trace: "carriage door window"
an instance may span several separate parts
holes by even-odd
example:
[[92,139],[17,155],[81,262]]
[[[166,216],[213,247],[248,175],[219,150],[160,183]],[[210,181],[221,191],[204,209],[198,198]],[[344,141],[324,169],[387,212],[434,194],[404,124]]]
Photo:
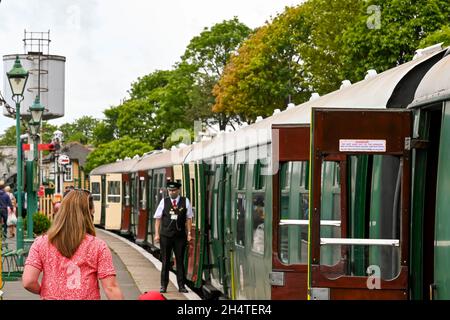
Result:
[[141,209],[144,210],[147,208],[146,191],[147,193],[146,182],[145,177],[139,177],[139,204]]
[[124,184],[124,202],[125,206],[130,206],[130,185],[129,181],[126,181]]
[[280,203],[279,244],[279,258],[285,264],[303,264],[307,263],[308,242],[309,196],[308,186],[309,172],[308,161],[294,161],[282,163],[280,169]]
[[110,203],[120,203],[121,196],[120,189],[120,181],[108,181],[108,189],[107,187],[108,192],[107,197],[107,201]]
[[[324,161],[322,164],[322,182],[321,205],[322,211],[320,231],[321,238],[341,238],[341,205],[340,168],[340,163],[332,161]],[[341,258],[341,248],[338,246],[325,246],[321,248],[321,262],[326,265],[332,266],[338,263]]]
[[100,183],[98,182],[92,182],[91,185],[91,191],[93,198],[94,201],[99,201],[101,200]]
[[247,167],[246,163],[241,163],[237,165],[236,188],[238,191],[236,194],[236,220],[235,218],[236,224],[236,244],[240,246],[245,246],[245,236],[246,230],[245,226],[246,214],[246,198],[245,189],[246,179]]
[[264,230],[265,208],[265,184],[266,180],[264,175],[266,166],[259,160],[258,160],[254,167],[254,191],[252,197],[252,251],[262,254],[264,253]]

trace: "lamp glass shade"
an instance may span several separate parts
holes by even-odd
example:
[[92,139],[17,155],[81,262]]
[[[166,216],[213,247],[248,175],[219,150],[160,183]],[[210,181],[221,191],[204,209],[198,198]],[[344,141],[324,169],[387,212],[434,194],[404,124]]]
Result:
[[31,113],[31,117],[33,121],[39,123],[41,120],[43,114],[43,110],[32,110]]
[[13,95],[23,95],[24,90],[27,78],[8,78]]
[[13,96],[22,95],[24,95],[23,94],[28,77],[29,73],[22,66],[18,57],[19,56],[16,56],[16,60],[14,65],[12,69],[8,72],[7,73],[8,80],[10,85]]
[[38,122],[34,122],[32,119],[29,123],[29,127],[31,135],[36,136],[39,132],[40,127],[40,123]]
[[40,100],[39,96],[36,96],[35,100],[32,106],[31,105],[29,109],[30,111],[32,120],[35,122],[39,123],[40,122],[44,111],[44,107],[40,104]]

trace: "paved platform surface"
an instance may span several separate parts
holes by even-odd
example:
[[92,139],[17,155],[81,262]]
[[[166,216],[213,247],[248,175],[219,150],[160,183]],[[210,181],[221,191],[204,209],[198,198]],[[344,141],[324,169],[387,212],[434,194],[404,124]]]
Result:
[[[141,293],[148,291],[159,291],[161,263],[149,253],[142,248],[131,242],[115,234],[96,228],[97,236],[106,242],[111,250],[113,258],[113,262],[116,269],[118,282],[126,300],[136,300]],[[4,282],[3,293],[3,300],[40,300],[39,296],[31,293],[24,289],[20,280]],[[175,274],[171,273],[168,291],[165,295],[166,299],[177,300],[196,300],[200,299],[197,295],[190,290],[188,294],[179,293],[175,284],[176,278]],[[15,238],[5,240],[10,249],[15,249],[16,242]],[[100,284],[102,300],[107,299]]]

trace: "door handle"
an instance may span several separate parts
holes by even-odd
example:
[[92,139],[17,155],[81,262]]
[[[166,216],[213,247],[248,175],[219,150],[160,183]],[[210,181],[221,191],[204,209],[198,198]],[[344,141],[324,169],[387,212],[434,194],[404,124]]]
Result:
[[430,284],[429,289],[429,298],[430,300],[434,300],[435,296],[434,298],[434,292],[436,289],[436,284],[432,283],[434,284]]

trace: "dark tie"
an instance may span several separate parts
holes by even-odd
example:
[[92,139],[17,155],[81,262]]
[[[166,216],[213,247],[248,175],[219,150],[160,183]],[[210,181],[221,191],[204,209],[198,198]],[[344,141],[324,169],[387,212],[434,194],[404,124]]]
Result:
[[177,205],[177,204],[176,200],[173,200],[173,206],[176,207]]

